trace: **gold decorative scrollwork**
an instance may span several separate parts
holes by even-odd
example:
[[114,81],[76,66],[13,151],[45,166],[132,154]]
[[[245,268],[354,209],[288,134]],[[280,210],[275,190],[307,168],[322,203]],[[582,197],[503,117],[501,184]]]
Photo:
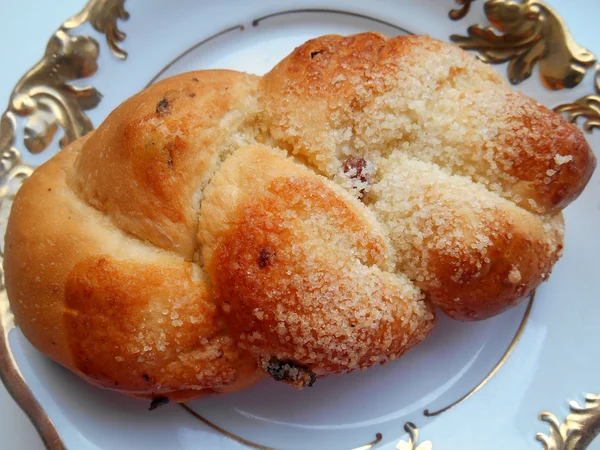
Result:
[[595,94],[587,95],[576,100],[572,103],[559,105],[553,109],[557,112],[563,114],[573,123],[577,121],[577,119],[581,117],[585,119],[583,126],[587,132],[591,132],[595,128],[600,128],[600,65],[596,66],[595,85]]
[[63,24],[62,28],[66,30],[77,27],[87,21],[92,25],[95,30],[105,35],[107,43],[113,54],[120,59],[126,59],[127,53],[117,44],[124,40],[126,36],[117,26],[117,19],[125,20],[129,20],[129,15],[124,6],[124,0],[93,0],[88,2],[82,11],[69,19]]
[[0,177],[5,174],[20,161],[20,153],[14,145],[16,129],[16,120],[14,114],[7,111],[0,118]]
[[464,49],[476,50],[480,59],[488,63],[496,64],[508,61],[508,78],[514,85],[530,77],[536,62],[539,66],[540,76],[545,86],[553,90],[573,87],[579,84],[585,76],[586,70],[594,64],[596,59],[592,53],[575,42],[564,22],[556,12],[542,1],[536,0],[525,0],[520,2],[503,0],[488,0],[484,5],[485,14],[493,27],[477,25],[468,28],[468,36],[452,35],[450,39]]
[[31,153],[39,153],[48,147],[53,139],[59,126],[64,130],[64,135],[60,142],[62,146],[84,135],[94,127],[84,111],[97,107],[101,99],[101,93],[93,87],[74,87],[70,82],[90,77],[97,71],[97,60],[99,52],[99,43],[90,36],[72,36],[67,31],[80,25],[87,20],[92,24],[95,29],[106,34],[108,45],[117,56],[124,58],[126,54],[115,44],[126,36],[116,28],[116,19],[129,17],[124,9],[123,0],[94,0],[89,2],[81,12],[67,21],[54,34],[49,40],[43,58],[19,80],[12,93],[7,111],[2,116],[3,126],[0,141],[0,155],[7,151],[7,143],[15,129],[5,125],[11,119],[4,117],[11,113],[28,118],[24,130],[24,145]]
[[549,424],[551,433],[547,436],[542,433],[537,434],[536,439],[542,443],[544,450],[582,450],[586,449],[600,432],[600,396],[593,394],[587,394],[585,398],[585,405],[581,406],[577,402],[573,401],[569,403],[570,413],[562,423],[559,422],[556,416],[548,412],[541,412],[539,419]]
[[378,444],[380,443],[383,437],[381,433],[376,433],[376,436],[374,440],[362,446],[351,449],[352,450],[369,450],[373,448]]
[[461,7],[456,9],[452,9],[449,13],[450,19],[454,20],[458,20],[464,18],[468,13],[470,9],[471,5],[475,0],[456,0],[456,3]]
[[97,71],[98,43],[89,36],[71,36],[62,30],[58,30],[49,40],[44,56],[16,85],[11,96],[9,111],[28,119],[24,129],[24,145],[31,153],[39,153],[49,146],[59,126],[64,130],[64,137],[59,141],[62,146],[84,135],[94,127],[84,112],[97,106],[102,96],[94,87],[73,87],[69,82],[91,76]]
[[418,444],[419,431],[415,424],[411,422],[407,422],[404,426],[405,431],[409,434],[409,442],[402,440],[396,445],[396,450],[432,450],[433,446],[432,442],[428,440]]
[[[98,31],[106,35],[108,46],[117,57],[124,60],[126,53],[116,45],[126,37],[116,26],[117,19],[125,19],[129,16],[124,9],[124,0],[90,0],[80,13],[65,22],[49,39],[44,55],[18,82],[11,95],[7,109],[0,116],[0,236],[3,236],[12,201],[22,181],[33,173],[33,167],[23,163],[22,154],[16,143],[18,133],[17,118],[24,117],[23,138],[24,147],[31,153],[40,153],[50,145],[59,127],[63,129],[64,135],[59,142],[61,147],[85,134],[94,127],[85,112],[97,106],[102,97],[99,91],[93,87],[75,87],[71,82],[89,77],[96,72],[99,49],[99,43],[91,36],[73,36],[68,32],[87,21]],[[4,278],[2,269],[3,239],[0,239],[0,377],[7,389],[36,427],[47,448],[61,450],[65,448],[54,424],[32,394],[17,365],[8,341],[8,333],[15,326],[4,286]]]

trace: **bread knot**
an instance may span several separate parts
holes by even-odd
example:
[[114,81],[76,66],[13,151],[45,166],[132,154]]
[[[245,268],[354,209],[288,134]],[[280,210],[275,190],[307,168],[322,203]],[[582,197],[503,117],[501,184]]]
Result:
[[94,131],[76,141],[34,172],[18,192],[8,225],[5,252],[6,285],[14,314],[26,337],[43,352],[96,385],[160,402],[187,400],[204,394],[236,391],[268,376],[300,388],[312,385],[319,377],[362,369],[397,358],[427,337],[435,323],[435,307],[457,320],[478,320],[493,316],[516,304],[548,277],[564,244],[562,210],[581,193],[596,166],[594,157],[578,128],[532,99],[514,91],[489,67],[455,46],[422,36],[387,38],[373,32],[351,36],[326,36],[304,43],[263,77],[225,70],[194,71],[163,80],[125,101]]

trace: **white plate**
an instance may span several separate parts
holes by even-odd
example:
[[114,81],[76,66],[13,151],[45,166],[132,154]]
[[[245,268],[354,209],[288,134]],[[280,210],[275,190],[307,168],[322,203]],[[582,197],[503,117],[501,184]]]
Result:
[[[18,374],[10,374],[9,351],[2,350],[0,370],[17,400],[34,418],[49,446],[62,444],[48,441],[54,429],[66,447],[73,449],[244,449],[241,438],[264,447],[288,449],[330,449],[371,448],[366,444],[377,439],[374,449],[514,449],[543,448],[535,434],[550,434],[550,425],[537,417],[543,411],[552,411],[561,423],[569,413],[563,432],[583,426],[585,432],[597,432],[600,419],[600,401],[591,401],[587,410],[580,412],[568,410],[568,400],[584,401],[584,393],[600,393],[598,346],[600,339],[598,295],[600,283],[596,260],[600,250],[600,176],[597,171],[582,196],[565,211],[567,228],[564,258],[557,264],[549,281],[539,288],[535,299],[492,319],[476,323],[460,323],[441,317],[432,337],[398,361],[363,372],[328,378],[301,392],[269,380],[241,393],[189,403],[204,422],[175,404],[148,413],[146,403],[92,388],[33,349],[17,328],[9,333],[8,344],[27,386],[20,385]],[[192,69],[227,68],[262,74],[306,39],[329,33],[349,34],[365,31],[378,31],[388,35],[425,33],[447,41],[452,34],[466,35],[468,25],[488,23],[481,0],[474,3],[465,18],[451,21],[447,13],[458,6],[451,1],[327,0],[262,1],[130,0],[125,5],[131,19],[117,22],[117,27],[128,34],[124,41],[116,44],[129,53],[124,61],[111,52],[102,33],[109,28],[112,7],[121,1],[95,0],[89,12],[97,31],[87,22],[62,32],[96,40],[100,50],[98,58],[86,61],[97,64],[98,70],[86,79],[67,80],[77,86],[91,85],[104,95],[97,107],[82,112],[97,126],[113,108],[153,80]],[[589,68],[580,84],[573,89],[549,90],[542,85],[537,65],[531,77],[514,87],[552,107],[594,93],[594,67]],[[30,112],[18,116],[15,143],[27,164],[37,165],[57,151],[59,133],[48,147],[36,155],[25,150],[23,128]],[[600,2],[552,2],[566,18],[578,9],[582,15],[600,15]],[[562,51],[553,15],[542,9],[543,39],[553,35],[555,45],[551,51]],[[574,29],[575,41],[600,55],[600,43],[589,39],[593,33]],[[559,433],[548,441],[550,449],[575,448],[560,442]],[[600,149],[600,129],[586,135],[593,148]],[[7,150],[8,127],[0,137],[0,150]],[[495,66],[506,77],[507,64]],[[6,211],[10,203],[6,198],[1,208]],[[13,184],[6,186],[9,194],[16,188]],[[37,401],[31,401],[27,385]]]

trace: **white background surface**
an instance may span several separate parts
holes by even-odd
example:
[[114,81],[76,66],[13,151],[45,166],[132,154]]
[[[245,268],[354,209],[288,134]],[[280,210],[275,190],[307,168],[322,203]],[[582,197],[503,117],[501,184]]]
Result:
[[[63,0],[50,2],[46,0],[22,0],[18,1],[0,0],[0,68],[0,110],[4,109],[14,84],[42,55],[48,38],[66,18],[78,11],[84,4],[84,0]],[[0,386],[0,448],[6,450],[28,449],[35,450],[43,448],[35,430],[1,384]],[[597,0],[578,0],[577,8],[566,6],[569,2],[554,0],[547,2],[556,7],[568,24],[576,40],[597,54],[600,54],[600,39],[594,39],[596,14],[586,14],[585,11],[598,11]],[[453,4],[453,0],[439,0],[450,8]]]

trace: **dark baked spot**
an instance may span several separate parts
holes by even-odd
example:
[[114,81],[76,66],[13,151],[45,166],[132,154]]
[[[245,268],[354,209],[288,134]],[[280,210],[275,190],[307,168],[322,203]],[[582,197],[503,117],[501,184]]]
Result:
[[194,98],[196,97],[196,93],[191,93],[187,96],[189,96],[189,98]]
[[316,380],[316,374],[307,367],[297,364],[291,361],[283,361],[273,357],[263,364],[265,371],[277,381],[281,381],[300,387],[311,387]]
[[51,188],[48,188],[48,192],[52,191],[51,190]]
[[314,59],[314,57],[322,53],[324,51],[320,50],[318,51],[314,51],[310,53],[310,58],[313,59]]
[[271,248],[268,247],[260,249],[258,257],[258,264],[260,268],[264,268],[271,264],[275,256],[274,252]]
[[164,115],[168,112],[169,108],[169,101],[164,98],[157,104],[156,109],[156,114],[160,115]]
[[146,373],[145,372],[142,376],[146,382],[149,382],[150,380],[150,378],[148,374]]
[[151,411],[161,406],[163,406],[169,403],[169,399],[166,397],[155,397],[151,402],[149,409]]
[[199,79],[197,77],[194,77],[190,79],[195,82],[199,82]]

